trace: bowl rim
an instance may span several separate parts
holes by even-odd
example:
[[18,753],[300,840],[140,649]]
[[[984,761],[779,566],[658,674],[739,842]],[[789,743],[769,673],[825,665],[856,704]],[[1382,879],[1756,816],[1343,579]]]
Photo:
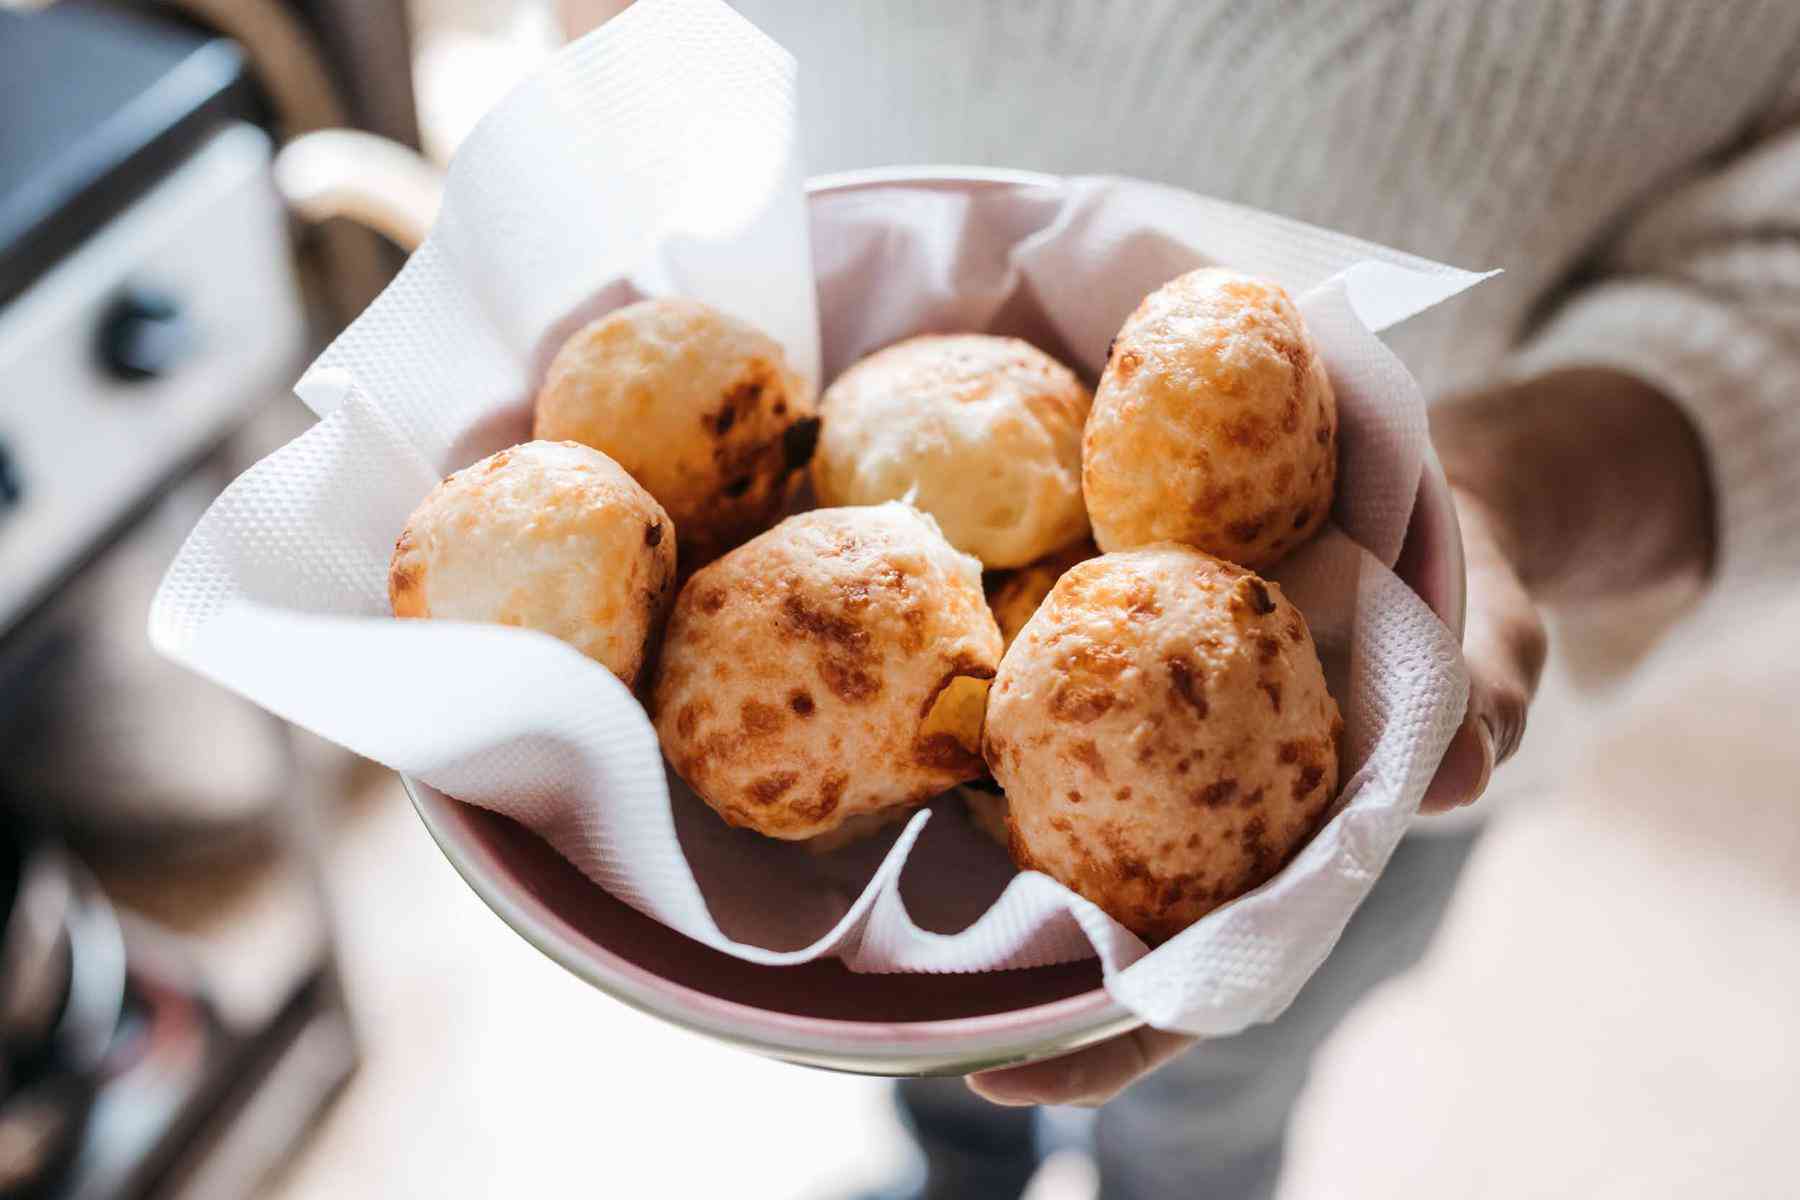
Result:
[[557,912],[515,886],[491,852],[456,827],[464,819],[451,807],[461,804],[419,780],[401,774],[401,781],[431,836],[459,874],[511,929],[547,956],[588,984],[633,1008],[690,1031],[783,1060],[829,1069],[881,1075],[960,1073],[1067,1052],[1139,1026],[1143,1022],[1101,988],[1028,1008],[971,1017],[909,1022],[871,1022],[801,1016],[744,1004],[679,984],[643,968],[584,936]]
[[[553,961],[598,990],[636,1010],[734,1046],[802,1065],[873,1075],[959,1074],[1065,1054],[1145,1024],[1101,987],[1071,997],[1001,1013],[914,1022],[871,1022],[801,1016],[747,1005],[680,984],[645,969],[586,937],[554,910],[515,885],[492,852],[465,832],[468,819],[460,802],[402,773],[400,780],[431,837],[459,875],[507,926]],[[1414,516],[1445,542],[1436,575],[1419,594],[1460,639],[1463,625],[1465,598],[1464,558],[1459,525],[1441,464],[1428,444]],[[893,185],[961,190],[1006,186],[1062,186],[1060,177],[1032,171],[966,166],[866,168],[814,177],[804,185],[808,198]]]

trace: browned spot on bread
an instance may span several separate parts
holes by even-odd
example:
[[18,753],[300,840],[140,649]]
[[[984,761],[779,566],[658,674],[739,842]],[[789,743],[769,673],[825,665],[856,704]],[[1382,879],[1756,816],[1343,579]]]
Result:
[[1293,786],[1293,799],[1297,801],[1302,799],[1320,785],[1324,774],[1324,767],[1317,763],[1311,763],[1302,768]]
[[679,736],[684,739],[692,738],[696,730],[698,722],[702,714],[699,705],[694,703],[688,703],[677,713],[676,722],[676,729]]
[[1310,507],[1303,507],[1297,512],[1291,526],[1295,530],[1299,530],[1305,527],[1311,519],[1312,515],[1312,511]]
[[1184,756],[1178,760],[1175,766],[1175,773],[1179,775],[1185,775],[1191,770],[1192,761],[1190,757]]
[[1214,483],[1206,486],[1192,503],[1193,512],[1203,515],[1209,514],[1228,503],[1234,490],[1232,486]]
[[1059,670],[1066,672],[1080,672],[1107,678],[1119,676],[1132,662],[1131,654],[1123,647],[1096,642],[1086,642],[1060,656],[1056,664]]
[[1270,663],[1279,657],[1281,649],[1280,643],[1277,638],[1266,635],[1260,635],[1256,642],[1259,659],[1264,663]]
[[802,821],[815,824],[826,819],[837,809],[837,798],[822,796],[815,801],[791,801],[789,806],[794,815]]
[[831,528],[826,531],[830,543],[820,551],[822,557],[832,558],[853,556],[863,550],[863,541],[854,530],[840,526]]
[[1072,744],[1070,748],[1071,756],[1103,780],[1107,778],[1107,769],[1094,741],[1089,739]]
[[765,806],[773,803],[789,790],[798,779],[798,773],[793,771],[784,771],[753,781],[749,786],[749,797],[759,805]]
[[1142,357],[1137,351],[1129,349],[1118,355],[1116,362],[1111,364],[1121,382],[1128,381],[1142,363]]
[[913,744],[912,757],[914,764],[931,769],[960,772],[982,769],[982,759],[963,746],[953,734],[941,732],[917,738]]
[[1266,839],[1267,828],[1265,818],[1259,813],[1246,820],[1239,832],[1239,843],[1251,859],[1249,887],[1265,881],[1275,870],[1275,857]]
[[1291,641],[1297,644],[1305,641],[1305,628],[1297,618],[1289,621],[1285,627],[1285,631]]
[[1227,525],[1226,530],[1229,535],[1236,540],[1245,542],[1252,541],[1260,535],[1264,527],[1264,521],[1260,519],[1235,521]]
[[1224,428],[1227,439],[1233,444],[1257,451],[1267,450],[1273,443],[1273,438],[1266,421],[1258,414],[1246,413],[1226,422]]
[[420,566],[416,563],[408,563],[404,565],[396,565],[390,570],[389,583],[390,599],[418,589],[422,573]]
[[856,623],[838,615],[826,612],[811,605],[801,596],[790,594],[784,598],[782,606],[781,627],[788,632],[840,645],[859,653],[869,643],[869,632]]
[[1238,780],[1234,778],[1223,778],[1193,793],[1192,800],[1198,806],[1209,808],[1217,808],[1225,805],[1237,791],[1239,786]]
[[1298,740],[1287,740],[1280,743],[1278,747],[1278,753],[1279,761],[1285,764],[1290,764],[1298,761],[1300,754],[1307,744]]
[[509,448],[493,455],[486,461],[485,472],[491,474],[496,472],[508,464],[514,452]]
[[1090,685],[1085,686],[1065,678],[1053,690],[1049,703],[1050,715],[1061,721],[1077,724],[1087,724],[1113,708],[1114,698],[1110,692]]
[[819,417],[807,416],[798,419],[788,426],[782,437],[782,456],[787,471],[791,472],[807,465],[815,455],[822,422]]
[[720,408],[715,414],[702,417],[702,421],[718,438],[727,434],[739,420],[751,416],[761,407],[765,389],[776,381],[776,373],[772,365],[762,358],[754,358],[747,363],[744,374],[725,391]]
[[811,822],[822,821],[833,813],[838,807],[843,790],[848,781],[848,775],[835,771],[822,781],[816,800],[811,802],[793,802],[793,808],[797,815]]
[[1238,802],[1240,808],[1253,809],[1261,805],[1264,799],[1265,791],[1264,787],[1258,787],[1241,797]]
[[740,707],[740,716],[745,733],[751,737],[767,736],[779,730],[784,719],[777,708],[754,700],[745,700]]
[[1067,791],[1067,801],[1071,804],[1080,805],[1083,801],[1083,797],[1081,791],[1074,789]]
[[881,681],[855,662],[839,656],[826,656],[819,665],[819,676],[830,691],[844,701],[855,704],[866,703],[881,692]]
[[1155,585],[1147,581],[1139,581],[1126,596],[1127,613],[1132,619],[1146,620],[1160,616],[1162,611],[1158,603]]
[[1126,802],[1130,801],[1133,795],[1133,789],[1128,786],[1120,788],[1115,797],[1121,802]]
[[1172,691],[1192,707],[1199,718],[1204,719],[1209,715],[1209,704],[1203,692],[1203,681],[1198,667],[1182,657],[1170,657],[1164,663],[1170,674]]
[[1265,584],[1261,579],[1253,575],[1245,575],[1238,583],[1234,591],[1234,596],[1255,614],[1260,616],[1269,614],[1275,611],[1276,605]]
[[1320,426],[1315,436],[1316,442],[1320,445],[1328,445],[1331,440],[1333,431],[1329,424],[1325,424]]
[[713,588],[700,594],[698,600],[700,608],[707,614],[715,614],[721,610],[724,605],[726,598],[725,594],[721,589]]
[[663,525],[658,521],[646,522],[644,540],[647,546],[654,547],[660,544],[664,535]]
[[926,614],[922,608],[912,607],[902,610],[903,630],[901,636],[901,649],[908,654],[917,654],[923,649]]
[[790,694],[788,701],[789,708],[796,714],[804,718],[809,717],[815,712],[816,706],[811,694],[803,689],[795,689]]
[[1259,681],[1258,686],[1268,697],[1271,703],[1273,710],[1277,713],[1281,712],[1282,706],[1282,689],[1280,683],[1270,680]]

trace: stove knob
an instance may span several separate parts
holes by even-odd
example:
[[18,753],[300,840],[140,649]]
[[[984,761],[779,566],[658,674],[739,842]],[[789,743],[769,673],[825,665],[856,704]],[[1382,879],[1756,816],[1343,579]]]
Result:
[[5,441],[0,441],[0,514],[16,506],[22,498],[22,487],[15,459]]
[[146,380],[168,373],[192,347],[191,328],[173,296],[150,288],[131,287],[110,306],[99,331],[99,353],[102,364],[117,377],[128,380]]

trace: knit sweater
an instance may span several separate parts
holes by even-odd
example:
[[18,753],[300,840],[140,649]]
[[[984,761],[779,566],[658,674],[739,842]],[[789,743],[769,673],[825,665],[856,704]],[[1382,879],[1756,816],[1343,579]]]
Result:
[[815,173],[869,165],[956,163],[1140,176],[1274,211],[1457,265],[1507,273],[1393,332],[1392,341],[1430,394],[1572,365],[1611,365],[1651,382],[1689,411],[1707,446],[1719,510],[1721,570],[1763,576],[1800,569],[1800,2],[1780,0],[874,0],[737,0],[741,11],[799,58],[804,151]]

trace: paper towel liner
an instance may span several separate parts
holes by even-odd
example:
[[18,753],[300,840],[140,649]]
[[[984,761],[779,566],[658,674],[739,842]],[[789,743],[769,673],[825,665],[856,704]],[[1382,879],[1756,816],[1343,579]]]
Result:
[[[396,280],[308,371],[296,390],[321,415],[317,425],[246,472],[210,508],[171,567],[150,613],[150,637],[163,652],[293,722],[461,799],[518,819],[619,899],[700,942],[749,961],[780,965],[834,954],[859,971],[979,971],[1100,957],[1111,995],[1152,1025],[1224,1035],[1278,1014],[1322,960],[1403,833],[1463,712],[1468,687],[1455,638],[1391,572],[1418,486],[1426,436],[1423,402],[1409,374],[1372,332],[1450,297],[1483,277],[1176,189],[1123,179],[1006,177],[977,190],[899,183],[822,194],[809,207],[796,154],[793,60],[714,0],[646,0],[562,53],[484,119],[451,166],[438,225]],[[442,475],[527,434],[529,401],[546,360],[575,321],[646,294],[686,294],[743,317],[777,336],[800,371],[826,378],[876,346],[922,331],[991,330],[1027,336],[1093,378],[1122,319],[1145,293],[1177,273],[1213,262],[1269,277],[1297,295],[1339,395],[1343,454],[1333,527],[1273,572],[1308,617],[1346,722],[1340,811],[1279,875],[1153,951],[1091,904],[1039,873],[1014,874],[997,849],[945,812],[911,863],[932,812],[923,811],[888,837],[826,857],[725,827],[667,773],[645,711],[608,671],[545,635],[494,626],[389,619],[385,583],[390,549],[409,512]]]

